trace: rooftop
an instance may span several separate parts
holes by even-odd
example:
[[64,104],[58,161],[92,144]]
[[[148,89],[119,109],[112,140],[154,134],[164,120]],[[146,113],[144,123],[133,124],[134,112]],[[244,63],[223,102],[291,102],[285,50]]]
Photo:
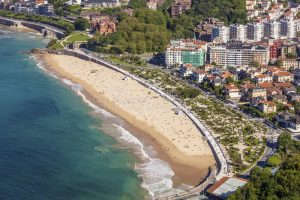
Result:
[[207,192],[222,199],[226,199],[229,195],[233,193],[240,187],[244,186],[247,182],[247,180],[241,178],[235,177],[223,177],[223,178],[208,189]]

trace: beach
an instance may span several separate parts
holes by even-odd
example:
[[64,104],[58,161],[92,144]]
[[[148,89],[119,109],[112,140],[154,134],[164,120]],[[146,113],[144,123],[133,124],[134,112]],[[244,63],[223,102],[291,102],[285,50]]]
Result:
[[94,63],[82,60],[78,58],[62,55],[46,54],[44,55],[38,55],[38,58],[43,60],[47,69],[52,71],[61,78],[67,79],[79,84],[84,88],[84,92],[90,100],[99,106],[123,119],[126,123],[125,128],[133,133],[137,138],[154,147],[161,159],[167,161],[175,173],[172,181],[177,185],[182,183],[194,186],[198,184],[204,179],[208,172],[209,167],[215,165],[215,161],[212,153],[210,147],[191,120],[184,114],[177,114],[175,106],[170,102],[153,91],[143,86],[135,80],[125,78],[123,74]]

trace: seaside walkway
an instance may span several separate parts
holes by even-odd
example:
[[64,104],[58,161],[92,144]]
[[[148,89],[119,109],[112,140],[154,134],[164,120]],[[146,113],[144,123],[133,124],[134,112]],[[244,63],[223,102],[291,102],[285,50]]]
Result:
[[52,32],[56,33],[58,35],[63,36],[65,35],[65,31],[64,30],[48,24],[37,22],[25,20],[19,19],[15,19],[11,18],[3,17],[0,16],[0,20],[7,22],[10,22],[12,25],[21,23],[20,24],[26,27],[33,28],[28,26],[35,26],[39,27],[40,30],[38,31],[42,31],[42,29],[45,29]]
[[[128,77],[129,77],[143,85],[148,88],[156,92],[171,102],[190,118],[200,131],[201,135],[205,136],[215,156],[218,166],[218,170],[215,179],[219,180],[223,177],[228,175],[228,164],[226,159],[224,153],[221,148],[207,128],[201,123],[199,119],[196,118],[194,114],[168,94],[164,93],[161,89],[149,83],[145,80],[133,75],[126,71],[105,61],[101,59],[79,50],[73,51],[75,50],[65,49],[65,54],[78,57],[95,63],[103,65],[107,67],[123,74]],[[186,192],[173,195],[166,197],[158,198],[162,200],[173,199],[181,199],[185,196],[186,197],[202,192],[211,182],[212,178],[210,177],[200,185],[195,188],[191,190]]]

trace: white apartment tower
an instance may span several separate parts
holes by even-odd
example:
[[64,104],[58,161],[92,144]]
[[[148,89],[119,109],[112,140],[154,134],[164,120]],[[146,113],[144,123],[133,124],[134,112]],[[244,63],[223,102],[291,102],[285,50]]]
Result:
[[284,20],[280,20],[280,34],[282,37],[291,38],[295,38],[296,36],[297,29],[297,25],[293,19],[282,19]]
[[246,31],[247,31],[247,27],[244,25],[230,25],[229,35],[229,39],[232,40],[238,41],[245,42],[247,37],[245,36],[247,36]]
[[280,37],[280,23],[277,21],[269,21],[264,23],[264,27],[263,31],[264,33],[264,37],[276,39],[279,39]]
[[211,41],[215,42],[226,43],[229,41],[229,27],[223,26],[217,26],[212,29],[211,40]]
[[247,26],[247,39],[251,41],[258,42],[256,41],[261,41],[261,40],[263,37],[263,24],[261,23],[248,23]]

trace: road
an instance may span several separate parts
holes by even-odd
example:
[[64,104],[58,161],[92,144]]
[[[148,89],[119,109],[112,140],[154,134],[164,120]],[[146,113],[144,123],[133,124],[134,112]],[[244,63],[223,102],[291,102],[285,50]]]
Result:
[[278,146],[277,138],[281,134],[273,130],[270,130],[267,135],[269,136],[267,140],[266,148],[263,155],[262,156],[256,163],[255,165],[254,165],[246,171],[247,172],[242,173],[241,177],[246,178],[248,178],[253,167],[257,166],[263,168],[266,166],[268,158],[274,154],[277,150]]

